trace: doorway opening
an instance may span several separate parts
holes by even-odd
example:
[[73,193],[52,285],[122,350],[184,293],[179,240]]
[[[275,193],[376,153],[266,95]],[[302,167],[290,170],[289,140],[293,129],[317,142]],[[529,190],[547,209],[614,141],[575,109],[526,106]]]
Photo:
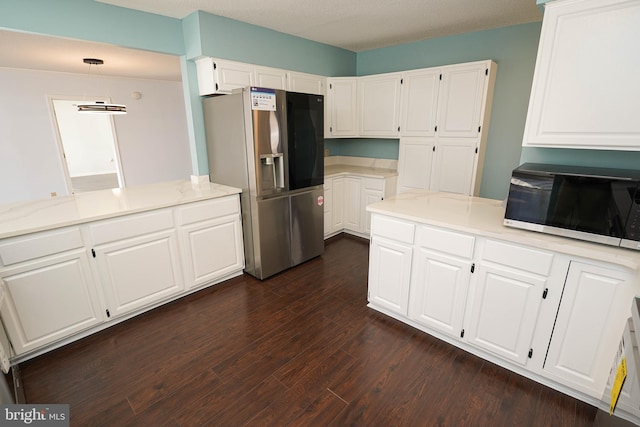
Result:
[[[73,194],[82,192],[124,187],[124,180],[112,116],[96,114],[78,114],[77,104],[83,99],[67,97],[50,98],[63,167],[67,184],[68,193]],[[110,102],[105,97],[104,102]]]

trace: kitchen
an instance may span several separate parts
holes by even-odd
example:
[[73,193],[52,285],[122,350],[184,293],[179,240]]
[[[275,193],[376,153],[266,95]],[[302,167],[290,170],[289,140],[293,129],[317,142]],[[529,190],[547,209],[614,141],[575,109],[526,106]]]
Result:
[[[283,35],[265,31],[259,41],[267,46],[244,48],[239,36],[255,30],[251,25],[237,23],[229,29],[227,20],[201,13],[189,17],[181,23],[188,40],[202,42],[202,52],[189,52],[190,58],[201,54],[219,56],[238,61],[297,70],[322,75],[363,75],[491,58],[499,64],[484,171],[480,196],[498,199],[505,198],[510,170],[522,161],[549,161],[558,157],[582,164],[633,168],[637,156],[635,152],[594,152],[557,149],[520,148],[540,28],[540,23],[532,23],[392,47],[357,53],[307,43],[295,38],[284,38],[290,45],[292,54],[284,55],[272,45],[282,41]],[[158,37],[142,37],[137,27],[122,29],[132,33],[125,44],[133,47],[153,49],[180,55],[181,49],[171,37],[165,34],[167,27],[178,32],[177,22],[156,16],[106,9],[117,17],[141,18],[139,25],[148,26],[149,33]],[[43,29],[30,19],[33,14],[48,10],[50,6],[41,3],[36,9],[23,5],[5,6],[0,23],[3,27],[74,37],[81,16],[65,16],[59,11],[51,11],[50,16],[60,16],[60,26],[68,29]],[[331,154],[343,156],[393,158],[395,141],[353,139],[344,141],[332,141],[327,144]],[[197,174],[206,173],[206,159],[198,155],[202,150],[202,137],[198,133],[197,97],[192,99],[193,140],[188,143],[192,153],[193,172]],[[305,53],[303,65],[298,58],[303,51],[318,52],[313,57]],[[189,87],[192,92],[196,85],[191,81]],[[189,76],[194,79],[193,64]],[[152,44],[166,44],[159,47]]]

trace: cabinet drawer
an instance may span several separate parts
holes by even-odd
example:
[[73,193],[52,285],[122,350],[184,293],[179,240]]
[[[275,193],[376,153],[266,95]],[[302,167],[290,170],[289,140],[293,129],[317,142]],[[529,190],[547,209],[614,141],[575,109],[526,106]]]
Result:
[[426,226],[419,226],[417,234],[417,244],[422,247],[469,259],[473,256],[475,237],[468,235],[437,228]]
[[70,228],[66,229],[62,229],[51,232],[45,232],[6,240],[0,243],[0,261],[2,266],[8,266],[13,264],[30,260],[83,247],[83,242],[79,228]]
[[179,208],[178,212],[179,224],[184,225],[211,219],[222,217],[239,213],[240,210],[237,196],[231,196],[207,201],[190,204]]
[[373,214],[371,221],[371,234],[374,235],[409,244],[412,244],[414,239],[414,232],[415,228],[414,224],[392,218]]
[[553,254],[543,251],[497,241],[487,240],[484,246],[482,255],[482,259],[525,271],[545,276],[549,275],[553,259]]
[[138,214],[123,217],[119,219],[107,220],[89,226],[93,244],[97,245],[143,235],[174,228],[173,215],[169,208],[164,210]]
[[367,189],[377,190],[382,191],[384,187],[384,180],[380,178],[365,178],[364,181],[364,188]]

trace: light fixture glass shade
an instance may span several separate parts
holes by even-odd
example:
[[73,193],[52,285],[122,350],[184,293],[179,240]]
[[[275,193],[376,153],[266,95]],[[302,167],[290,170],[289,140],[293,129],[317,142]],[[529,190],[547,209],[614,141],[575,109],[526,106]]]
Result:
[[101,101],[97,101],[93,103],[88,103],[78,104],[78,112],[88,114],[127,114],[126,106],[121,104],[114,104],[106,103]]

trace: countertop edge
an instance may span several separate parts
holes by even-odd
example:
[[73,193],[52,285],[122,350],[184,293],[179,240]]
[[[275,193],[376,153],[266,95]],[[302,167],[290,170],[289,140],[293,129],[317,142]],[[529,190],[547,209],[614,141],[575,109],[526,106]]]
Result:
[[[408,213],[394,204],[394,200],[398,200],[397,196],[365,207],[368,212],[380,214],[416,223],[439,227],[461,232],[552,251],[560,253],[614,264],[628,268],[640,273],[640,253],[632,250],[537,232],[509,227],[503,225],[504,209],[500,200],[485,199],[469,196],[456,196],[461,204],[479,202],[485,209],[494,210],[489,222],[483,225],[484,218],[474,221],[473,226],[454,221],[443,220],[431,216],[426,211],[423,216]],[[455,200],[453,195],[446,195],[447,201]],[[437,199],[437,193],[430,193]],[[408,200],[404,204],[412,202]]]
[[[0,239],[4,239],[73,226],[129,215],[224,197],[242,193],[241,189],[213,183],[193,184],[188,180],[173,181],[109,190],[104,190],[54,198],[0,205]],[[97,213],[99,203],[110,205],[103,212]],[[114,206],[126,198],[130,206]],[[92,213],[82,214],[83,207]]]

